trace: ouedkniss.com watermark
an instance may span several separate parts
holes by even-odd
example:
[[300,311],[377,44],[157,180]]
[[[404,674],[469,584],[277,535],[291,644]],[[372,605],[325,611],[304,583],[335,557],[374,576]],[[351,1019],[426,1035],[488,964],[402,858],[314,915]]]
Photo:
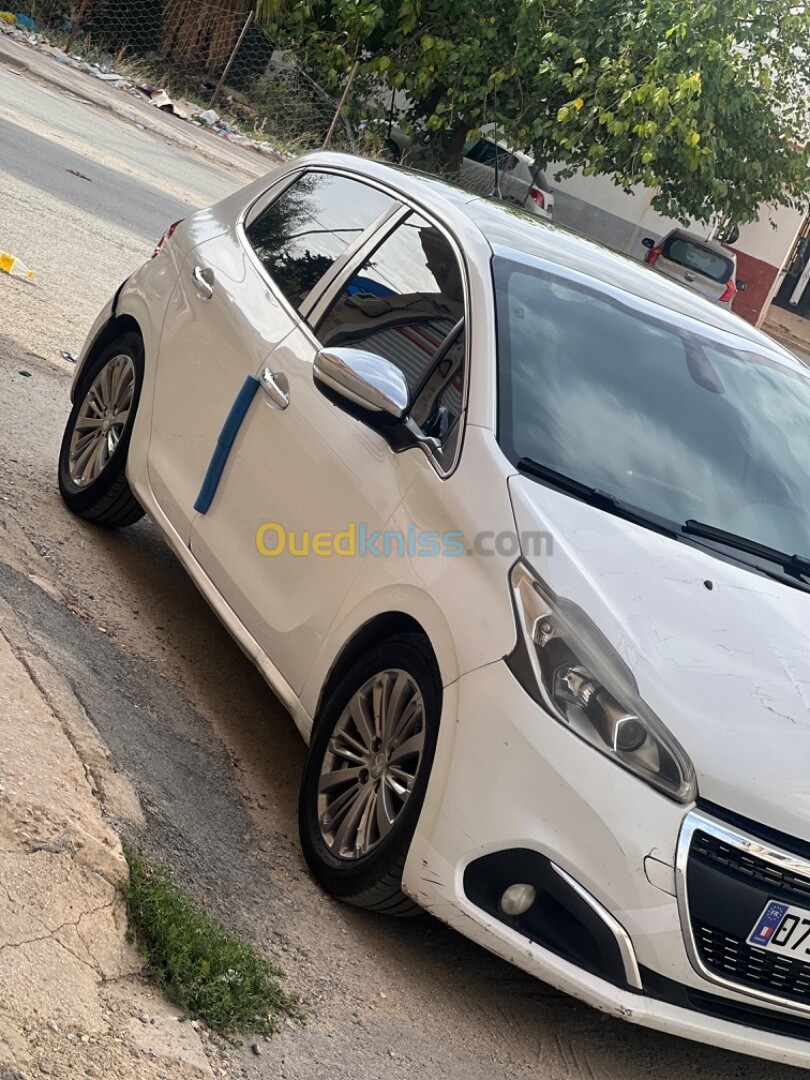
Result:
[[259,526],[256,533],[256,546],[261,556],[272,557],[288,554],[294,556],[361,556],[384,557],[396,556],[423,557],[476,555],[512,557],[522,553],[528,555],[552,554],[553,542],[551,535],[544,531],[527,531],[523,532],[482,530],[468,537],[460,531],[433,531],[418,529],[413,523],[405,530],[371,530],[363,523],[351,523],[343,531],[321,531],[317,532],[288,530],[278,523],[268,522]]

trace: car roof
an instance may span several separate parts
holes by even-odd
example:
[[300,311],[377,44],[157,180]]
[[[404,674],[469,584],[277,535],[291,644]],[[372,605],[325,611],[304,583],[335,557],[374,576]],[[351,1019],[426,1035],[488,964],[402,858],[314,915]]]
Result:
[[454,223],[472,222],[488,242],[491,249],[501,254],[528,255],[579,273],[656,305],[675,314],[692,319],[780,356],[786,365],[806,373],[807,369],[795,356],[774,340],[742,319],[632,257],[616,251],[570,228],[530,213],[508,203],[482,198],[446,180],[411,169],[351,155],[317,151],[307,155],[308,164],[342,168],[398,189],[404,196],[420,204],[454,231]]

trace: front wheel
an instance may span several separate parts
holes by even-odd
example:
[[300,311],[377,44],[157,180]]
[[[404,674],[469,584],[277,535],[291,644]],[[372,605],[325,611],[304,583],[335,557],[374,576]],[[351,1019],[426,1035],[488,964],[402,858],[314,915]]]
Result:
[[404,864],[424,798],[435,751],[441,703],[441,685],[433,653],[422,636],[405,633],[378,646],[349,670],[324,706],[315,728],[300,793],[299,824],[303,852],[314,877],[328,893],[357,906],[394,915],[411,915],[419,909],[401,891]]
[[58,473],[60,494],[70,510],[79,516],[110,527],[120,527],[132,524],[144,515],[128,484],[125,471],[131,434],[142,385],[144,367],[142,342],[137,334],[127,333],[112,342],[91,361],[77,390],[61,445]]

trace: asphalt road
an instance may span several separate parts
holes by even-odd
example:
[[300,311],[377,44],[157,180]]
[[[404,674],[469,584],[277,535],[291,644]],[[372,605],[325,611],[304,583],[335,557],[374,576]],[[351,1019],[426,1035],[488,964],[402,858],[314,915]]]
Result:
[[[788,1080],[795,1072],[615,1022],[505,965],[431,919],[396,921],[364,915],[325,898],[307,876],[296,840],[296,798],[304,751],[288,717],[209,611],[147,520],[119,533],[99,531],[68,515],[55,489],[55,461],[67,407],[71,366],[59,358],[59,347],[75,350],[106,295],[144,258],[169,222],[239,186],[243,179],[106,114],[0,68],[0,249],[10,250],[39,271],[37,289],[0,276],[0,542],[3,520],[22,532],[6,549],[6,559],[31,573],[0,564],[0,595],[11,603],[31,636],[31,648],[47,657],[72,686],[141,796],[149,827],[141,842],[168,859],[180,877],[229,923],[241,928],[282,965],[310,1015],[306,1027],[289,1024],[256,1055],[234,1052],[235,1074],[302,1080],[364,1080],[421,1075],[452,1080],[501,1080],[527,1076],[551,1080],[632,1080],[655,1076],[692,1080]],[[49,596],[37,583],[54,583]]]

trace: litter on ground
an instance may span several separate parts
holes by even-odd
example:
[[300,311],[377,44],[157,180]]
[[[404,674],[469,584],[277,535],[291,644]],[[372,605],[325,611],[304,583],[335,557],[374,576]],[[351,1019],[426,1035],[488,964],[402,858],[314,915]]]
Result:
[[21,260],[7,252],[0,250],[0,271],[10,276],[34,284],[35,271],[27,267]]

